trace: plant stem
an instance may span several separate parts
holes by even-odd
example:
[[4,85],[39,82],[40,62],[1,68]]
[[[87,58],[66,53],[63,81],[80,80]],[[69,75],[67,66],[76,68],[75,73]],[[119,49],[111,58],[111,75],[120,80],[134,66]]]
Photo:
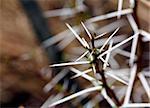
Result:
[[98,67],[101,65],[102,65],[99,60],[96,60],[95,62],[96,72],[99,73],[100,73],[102,79],[103,85],[103,86],[106,90],[106,93],[109,94],[107,95],[113,99],[117,106],[120,106],[121,105],[113,90],[109,87],[106,81],[105,74],[104,75],[104,70],[101,70],[103,69]]
[[[106,90],[106,92],[110,98],[112,98],[117,106],[121,106],[121,104],[116,96],[114,92],[108,85],[106,81],[105,75],[104,72],[101,61],[100,62],[97,58],[98,55],[95,51],[93,54],[94,58],[93,62],[95,66],[96,70],[96,73],[99,73],[101,76],[103,84],[103,86]],[[93,37],[91,41],[92,43],[92,48],[95,49],[94,40],[94,39]]]

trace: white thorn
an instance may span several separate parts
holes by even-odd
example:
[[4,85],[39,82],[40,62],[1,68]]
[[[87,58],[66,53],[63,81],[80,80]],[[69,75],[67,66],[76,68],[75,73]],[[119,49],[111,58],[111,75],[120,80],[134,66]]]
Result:
[[75,61],[75,62],[79,61],[81,59],[89,53],[89,51],[84,52],[80,57],[78,57]]
[[[118,15],[118,11],[114,11],[116,12],[109,13],[107,14],[94,17],[87,20],[87,23],[92,23],[98,21],[107,19],[115,17]],[[120,15],[123,15],[128,14],[133,12],[133,9],[128,8],[130,9],[125,9],[120,11]]]
[[98,56],[98,58],[102,57],[103,56],[109,52],[113,51],[114,50],[122,45],[126,43],[137,36],[138,36],[139,33],[137,33],[132,36],[119,43],[114,46],[109,50],[106,51]]
[[139,73],[138,76],[146,92],[148,96],[150,102],[150,89],[149,85],[144,76],[142,73]]
[[[103,70],[105,70],[107,66],[107,65],[110,55],[111,52],[110,52],[108,53],[107,53],[105,61],[106,61],[103,65]],[[113,41],[111,41],[109,46],[108,50],[112,47]]]
[[120,28],[117,28],[106,41],[100,49],[99,52],[101,52],[109,41],[111,40],[109,39],[113,39],[111,38],[116,34],[119,29]]
[[87,89],[80,91],[69,96],[59,100],[48,106],[51,107],[52,107],[65,102],[77,97],[81,95],[83,95],[90,92],[95,91],[101,90],[102,88],[102,86],[98,86],[94,87],[88,88]]
[[63,63],[50,65],[50,67],[65,66],[76,65],[85,64],[89,64],[91,62],[87,61],[79,61],[77,62],[73,62]]
[[85,45],[83,41],[80,37],[73,29],[67,22],[66,25],[72,32],[74,34],[81,44],[85,47]]
[[132,90],[134,81],[136,76],[137,66],[135,65],[131,68],[131,72],[128,86],[125,97],[124,102],[124,104],[128,104],[129,102]]
[[87,28],[82,21],[81,23],[88,35],[91,40],[92,38],[92,36]]
[[92,69],[87,69],[89,70],[86,70],[81,73],[79,73],[71,77],[71,79],[72,79],[82,76],[84,74],[86,74],[92,71]]
[[123,4],[123,0],[118,0],[118,13],[117,18],[120,19],[121,17],[121,12]]

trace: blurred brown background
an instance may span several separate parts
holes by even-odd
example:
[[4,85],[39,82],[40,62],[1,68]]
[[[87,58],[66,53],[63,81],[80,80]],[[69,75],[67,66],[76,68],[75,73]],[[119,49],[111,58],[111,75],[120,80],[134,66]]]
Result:
[[[50,61],[47,57],[45,51],[41,48],[40,43],[36,36],[36,34],[33,29],[32,25],[27,16],[19,0],[0,0],[0,98],[0,102],[2,106],[13,106],[15,107],[21,105],[34,106],[38,107],[42,105],[44,101],[48,98],[48,94],[44,93],[43,88],[47,82],[51,80],[51,69],[47,67]],[[81,20],[84,20],[90,17],[106,13],[116,9],[117,4],[117,0],[112,1],[108,2],[99,2],[99,0],[85,0],[85,4],[90,8],[84,13],[79,13],[73,18],[68,19],[70,20],[65,20],[65,22],[70,22],[73,24],[79,24]],[[150,19],[150,3],[145,0],[139,0],[137,7],[137,14],[139,22],[140,28],[150,32],[150,21],[147,19]],[[64,22],[60,17],[55,17],[46,19],[49,27],[53,35],[57,34],[66,29]],[[57,9],[62,8],[65,2],[60,0],[37,0],[37,2],[41,8],[43,13],[48,10]],[[70,7],[74,7],[75,0],[66,0]],[[105,21],[99,24],[104,25],[109,22]],[[125,4],[124,8],[128,7],[128,1],[127,4],[124,0]],[[130,28],[125,28],[125,31],[130,31]],[[64,51],[69,52],[68,46]],[[43,72],[44,69],[48,69],[46,73]],[[74,46],[76,45],[71,45]]]

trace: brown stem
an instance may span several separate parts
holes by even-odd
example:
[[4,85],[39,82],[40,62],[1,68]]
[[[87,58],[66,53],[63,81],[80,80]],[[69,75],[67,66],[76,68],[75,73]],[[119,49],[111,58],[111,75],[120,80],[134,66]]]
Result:
[[99,72],[102,78],[103,86],[106,90],[106,92],[108,95],[108,96],[112,98],[117,106],[120,106],[121,105],[113,90],[109,87],[106,81],[105,75],[104,74],[104,70],[101,68],[99,68],[100,64],[99,66],[100,62],[101,61],[97,60],[95,62],[96,71],[98,74]]
[[[113,90],[109,87],[106,81],[105,74],[104,73],[104,69],[103,71],[101,60],[100,62],[97,58],[98,55],[95,53],[93,54],[94,58],[93,62],[94,64],[96,69],[96,73],[99,73],[101,76],[103,84],[103,86],[106,90],[106,92],[110,98],[112,98],[115,103],[117,106],[121,106],[121,105]],[[94,38],[93,37],[91,41],[92,45],[92,48],[95,49],[94,40]]]

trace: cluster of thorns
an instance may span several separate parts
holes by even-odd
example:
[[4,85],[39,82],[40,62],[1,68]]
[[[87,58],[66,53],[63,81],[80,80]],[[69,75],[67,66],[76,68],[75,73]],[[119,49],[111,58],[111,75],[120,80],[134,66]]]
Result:
[[[112,47],[113,41],[110,41],[115,34],[116,34],[119,29],[118,27],[113,33],[107,40],[104,44],[100,49],[96,48],[94,44],[95,39],[97,39],[105,35],[107,33],[100,34],[99,36],[95,36],[91,35],[87,28],[83,22],[81,22],[81,23],[84,28],[90,39],[91,44],[89,45],[87,41],[86,42],[85,38],[80,38],[80,37],[72,28],[69,24],[66,24],[67,26],[73,33],[84,48],[88,50],[87,51],[81,55],[78,59],[75,60],[75,62],[65,63],[51,65],[50,67],[61,66],[73,65],[84,64],[91,64],[92,68],[93,73],[94,71],[94,75],[97,80],[97,74],[100,74],[102,83],[101,85],[104,89],[105,87],[106,93],[107,93],[109,97],[111,97],[116,104],[116,105],[120,106],[120,103],[115,95],[115,94],[112,89],[111,90],[106,81],[106,80],[104,72],[105,68],[108,66],[108,62],[107,64],[110,55],[110,51],[106,56],[106,60],[103,59],[101,55],[102,53],[103,51],[104,53],[104,48],[110,40],[109,50]],[[79,60],[86,56],[87,58],[89,60],[87,61],[79,61]],[[77,76],[77,75],[72,78],[79,77],[79,75]],[[89,53],[89,57],[88,58],[86,55]],[[89,71],[87,70],[88,72],[91,71],[91,68]],[[103,62],[104,64],[101,63]]]

